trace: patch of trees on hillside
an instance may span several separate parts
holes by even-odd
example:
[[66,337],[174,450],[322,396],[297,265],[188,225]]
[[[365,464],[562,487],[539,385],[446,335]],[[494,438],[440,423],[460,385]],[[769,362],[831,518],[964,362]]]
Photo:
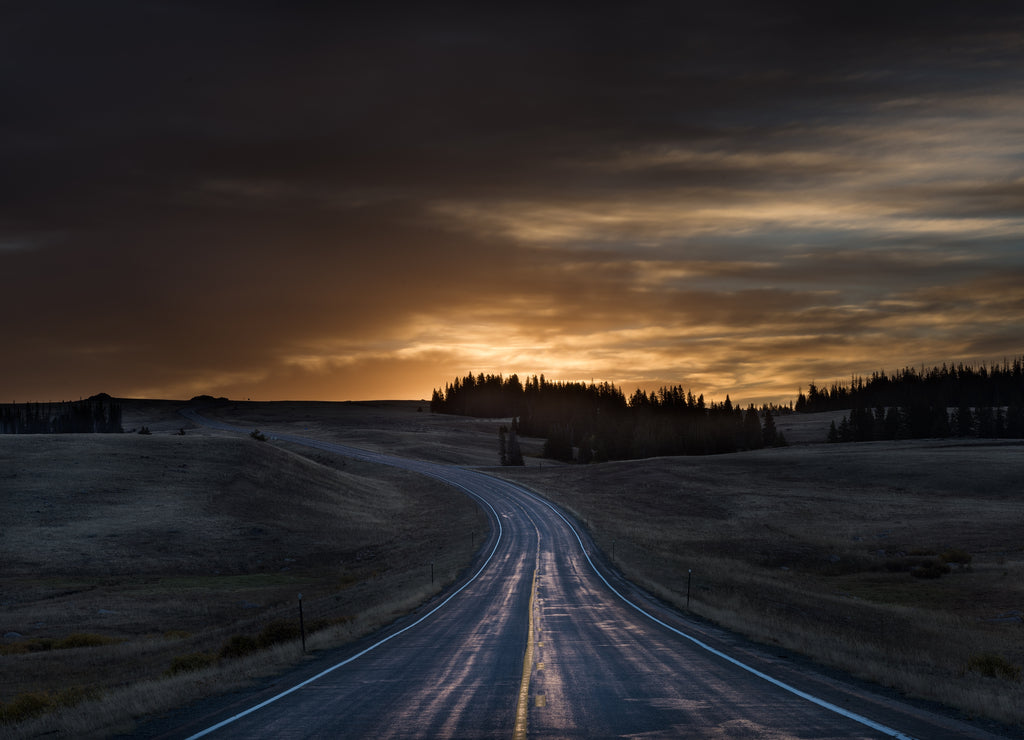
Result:
[[883,370],[872,373],[870,378],[854,376],[849,384],[833,383],[827,388],[820,388],[812,381],[805,395],[801,390],[793,408],[797,413],[844,410],[853,408],[868,409],[896,407],[906,409],[929,407],[946,409],[955,407],[992,408],[1024,405],[1024,358],[1018,358],[990,368],[985,365],[944,364],[927,370],[906,368],[890,375]]
[[947,364],[929,369],[906,368],[891,375],[883,371],[874,372],[870,378],[853,377],[849,384],[834,383],[827,389],[810,384],[806,396],[801,390],[794,407],[796,413],[852,409],[839,423],[831,425],[827,439],[831,442],[960,437],[1003,438],[1024,438],[1024,357],[991,367],[984,365]]
[[[513,430],[520,435],[545,438],[544,455],[554,459],[587,463],[615,459],[632,459],[666,455],[696,455],[724,453],[784,444],[784,438],[776,430],[771,407],[741,409],[733,406],[728,396],[723,403],[706,403],[704,397],[678,386],[648,393],[638,389],[627,399],[623,391],[610,383],[550,382],[542,374],[522,382],[517,375],[468,375],[433,391],[431,412],[490,418],[513,418]],[[507,462],[507,447],[502,447],[502,463]]]
[[1012,404],[1007,407],[978,406],[973,408],[963,404],[950,411],[945,407],[920,404],[906,407],[855,408],[837,424],[832,422],[826,439],[830,442],[853,442],[882,440],[966,437],[1017,439],[1024,439],[1024,405]]
[[121,405],[105,393],[75,402],[7,404],[0,406],[0,433],[9,434],[114,433],[123,433]]

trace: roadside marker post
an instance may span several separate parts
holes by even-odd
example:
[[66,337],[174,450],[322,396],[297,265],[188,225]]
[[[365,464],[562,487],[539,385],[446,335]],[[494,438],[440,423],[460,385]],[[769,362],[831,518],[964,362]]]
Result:
[[686,607],[689,611],[690,603],[690,589],[692,577],[692,568],[688,570],[687,590],[686,603]]
[[306,645],[303,614],[302,599],[302,594],[298,594],[299,615],[302,649],[304,655],[306,651]]

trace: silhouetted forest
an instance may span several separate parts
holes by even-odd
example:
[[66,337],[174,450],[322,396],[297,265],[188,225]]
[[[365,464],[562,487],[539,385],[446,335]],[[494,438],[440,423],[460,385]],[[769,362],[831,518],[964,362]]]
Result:
[[908,368],[890,378],[883,372],[874,374],[868,381],[855,377],[849,386],[833,386],[827,391],[819,391],[812,383],[807,398],[801,394],[796,403],[796,409],[817,410],[851,409],[838,425],[832,424],[828,433],[828,442],[841,442],[925,438],[970,437],[989,438],[1024,438],[1024,362],[1018,359],[998,367],[942,366],[919,372]]
[[[545,438],[544,455],[554,459],[585,462],[658,456],[714,454],[786,443],[775,427],[772,407],[742,409],[733,406],[728,397],[721,403],[709,403],[678,386],[648,393],[638,390],[627,399],[622,390],[608,383],[549,382],[541,374],[521,383],[517,375],[469,375],[434,391],[430,409],[435,412],[491,418],[513,418],[511,434]],[[501,462],[508,463],[507,448],[502,447]]]
[[78,402],[8,404],[0,406],[0,433],[7,434],[112,433],[123,433],[121,405],[104,393]]
[[849,385],[834,383],[828,388],[818,388],[812,381],[806,395],[801,391],[794,406],[795,412],[811,412],[841,410],[857,408],[898,407],[907,408],[923,406],[950,408],[962,406],[971,407],[998,407],[1021,406],[1024,399],[1024,357],[989,368],[985,365],[974,366],[961,364],[916,370],[908,367],[889,376],[884,370],[873,373],[870,378],[852,377]]
[[[621,389],[609,383],[550,382],[542,374],[522,382],[517,375],[466,375],[433,392],[431,411],[487,418],[512,418],[512,428],[502,426],[499,457],[503,464],[521,464],[516,435],[545,438],[544,455],[555,459],[585,462],[670,455],[717,454],[786,444],[774,424],[775,415],[852,409],[840,423],[831,427],[827,441],[859,441],[937,437],[1024,438],[1024,357],[995,366],[952,364],[926,369],[905,368],[893,374],[877,371],[868,378],[854,376],[848,385],[835,383],[824,389],[811,382],[805,395],[801,390],[794,405],[739,408],[732,405],[728,395],[723,403],[710,402],[678,386],[647,393],[639,389],[627,398]],[[515,455],[510,454],[511,443],[515,443]]]

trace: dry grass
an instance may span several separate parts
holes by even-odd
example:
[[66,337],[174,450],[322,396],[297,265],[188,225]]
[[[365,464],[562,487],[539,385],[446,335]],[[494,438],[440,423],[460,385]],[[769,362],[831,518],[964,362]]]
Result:
[[[21,637],[2,640],[0,702],[10,709],[20,696],[72,696],[101,691],[105,701],[52,712],[43,720],[22,725],[28,736],[49,728],[77,736],[123,730],[132,719],[245,679],[254,665],[264,672],[281,666],[269,655],[219,663],[212,669],[160,679],[177,656],[216,652],[234,635],[257,635],[270,619],[297,618],[297,594],[302,592],[306,623],[335,624],[309,643],[314,646],[353,639],[407,612],[455,579],[482,541],[488,525],[476,505],[459,492],[420,476],[318,453],[318,461],[250,438],[169,434],[184,422],[168,416],[149,425],[154,435],[0,437],[0,562],[0,634],[19,633]],[[64,649],[74,633],[94,634],[93,646]],[[295,663],[301,651],[294,645],[280,649]],[[430,561],[435,561],[435,584],[430,581]]]
[[[523,439],[527,468],[498,468],[494,471],[525,483],[574,513],[629,577],[670,602],[685,606],[687,569],[693,568],[692,610],[764,642],[779,644],[860,676],[985,717],[1024,724],[1024,683],[1012,680],[1012,669],[1024,665],[1024,541],[1024,498],[1019,494],[1024,465],[1021,445],[922,441],[825,446],[828,425],[843,413],[780,416],[777,421],[792,447],[724,456],[656,459],[588,466],[568,466],[536,459],[542,440]],[[291,429],[325,438],[455,464],[495,466],[498,421],[417,413],[417,403],[387,402],[375,404],[290,405],[227,404],[215,411],[225,421],[275,424],[306,416]],[[909,569],[951,550],[969,553],[970,565],[951,564],[949,574],[936,579],[912,578]],[[990,677],[970,668],[993,654],[1012,667],[1003,677]]]
[[[1021,446],[924,442],[808,446],[704,458],[670,458],[589,466],[503,471],[573,512],[588,527],[598,544],[630,578],[677,606],[686,605],[687,571],[692,568],[691,610],[764,642],[777,643],[866,678],[1004,722],[1024,724],[1024,687],[1010,668],[993,678],[969,667],[983,655],[996,655],[1010,667],[1024,665],[1024,550],[1022,546],[1024,457]],[[910,569],[917,563],[940,562],[940,554],[963,560],[960,550],[972,555],[970,565],[951,564],[949,574],[930,579],[912,577]]]
[[[491,420],[429,413],[428,402],[380,401],[335,403],[305,402],[261,403],[233,402],[208,407],[202,412],[210,417],[247,428],[272,429],[299,435],[317,437],[390,454],[451,464],[473,466],[495,466],[499,464],[498,427],[509,420]],[[544,440],[522,440],[524,455],[539,454]]]
[[[445,562],[443,577],[453,579],[486,529],[478,510],[463,496],[426,479],[327,456],[194,429],[177,414],[178,403],[126,402],[125,427],[150,426],[153,437],[0,438],[0,556],[3,560],[0,630],[53,639],[83,631],[127,640],[107,646],[0,657],[0,701],[22,691],[89,685],[96,676],[117,675],[105,688],[106,701],[88,711],[60,709],[20,730],[28,735],[49,731],[76,736],[103,735],[142,716],[296,661],[297,647],[288,643],[261,654],[158,680],[175,656],[215,651],[233,634],[256,634],[266,621],[294,611],[296,592],[303,591],[307,618],[352,617],[309,640],[312,647],[336,644],[391,620],[429,596],[429,559]],[[573,511],[626,574],[666,600],[684,606],[687,568],[693,568],[692,610],[765,642],[777,643],[867,678],[1005,722],[1023,723],[1024,687],[1013,670],[1024,665],[1024,551],[1022,547],[1024,457],[1021,446],[921,442],[802,446],[725,456],[564,466],[528,457],[540,450],[540,440],[524,440],[527,469],[499,469]],[[497,465],[497,421],[432,415],[421,402],[232,404],[209,407],[208,415],[249,428],[291,432],[439,462],[490,467]],[[972,561],[936,579],[913,578],[907,569],[952,549],[969,553]],[[780,417],[790,443],[823,441],[831,416]],[[443,505],[456,519],[438,522],[432,512]]]

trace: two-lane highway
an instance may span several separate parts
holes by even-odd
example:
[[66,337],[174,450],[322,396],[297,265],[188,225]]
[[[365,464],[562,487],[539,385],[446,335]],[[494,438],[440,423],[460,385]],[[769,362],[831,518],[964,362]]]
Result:
[[[476,471],[383,455],[319,440],[280,434],[277,439],[430,475],[458,487],[481,502],[495,525],[486,564],[442,605],[356,651],[341,651],[337,662],[295,684],[259,696],[240,709],[237,704],[216,717],[193,718],[173,734],[179,737],[447,737],[452,738],[565,737],[766,738],[995,737],[974,727],[820,675],[798,673],[750,647],[731,649],[734,640],[656,604],[594,562],[598,558],[588,538],[550,504],[519,486]],[[246,431],[208,421],[192,412],[190,419],[232,431]]]

